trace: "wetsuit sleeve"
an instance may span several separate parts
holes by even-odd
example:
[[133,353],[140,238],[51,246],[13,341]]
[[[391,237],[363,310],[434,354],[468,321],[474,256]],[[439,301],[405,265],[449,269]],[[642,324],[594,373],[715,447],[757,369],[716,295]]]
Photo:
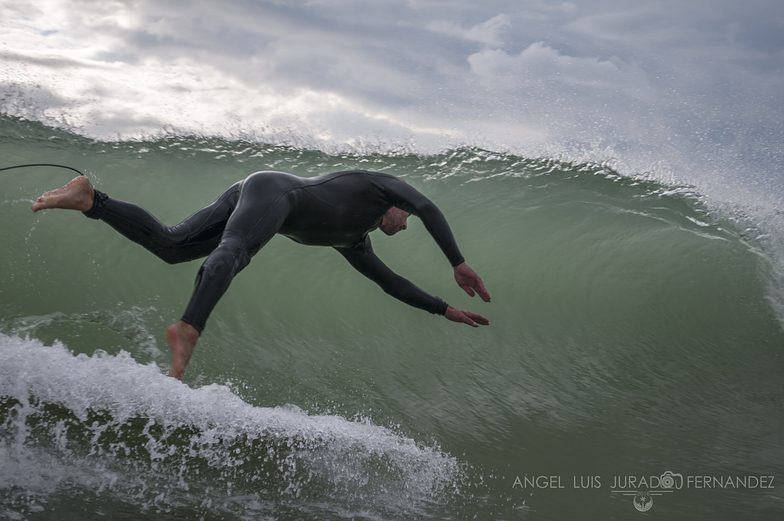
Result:
[[435,204],[411,186],[396,178],[386,179],[383,186],[387,200],[393,205],[420,218],[428,231],[439,246],[454,268],[465,261],[459,250],[451,230],[443,214]]
[[372,250],[369,237],[366,237],[365,241],[353,248],[344,248],[336,247],[335,249],[342,254],[355,269],[379,285],[389,295],[407,304],[434,314],[445,315],[448,306],[443,300],[427,293],[406,279],[396,274],[379,259]]

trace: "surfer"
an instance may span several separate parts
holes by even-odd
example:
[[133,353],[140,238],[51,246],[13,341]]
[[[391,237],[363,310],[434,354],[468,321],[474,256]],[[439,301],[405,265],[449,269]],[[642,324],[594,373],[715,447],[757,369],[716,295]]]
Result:
[[233,185],[212,203],[173,227],[165,226],[142,207],[114,199],[95,189],[85,176],[79,176],[61,188],[44,193],[31,207],[34,212],[50,208],[81,210],[88,217],[104,221],[127,238],[141,245],[170,264],[207,257],[198,272],[194,291],[181,320],[166,328],[166,338],[173,353],[169,376],[181,379],[208,317],[234,277],[275,234],[282,234],[302,244],[334,247],[359,272],[378,284],[385,292],[407,304],[473,327],[490,324],[482,315],[452,307],[439,298],[429,294],[388,268],[373,252],[369,235],[376,228],[391,236],[407,228],[407,218],[412,214],[420,218],[453,267],[456,282],[472,297],[476,293],[487,303],[491,299],[480,277],[465,263],[443,214],[431,201],[400,178],[387,174],[363,171],[344,171],[311,178],[303,178],[280,172],[258,172]]

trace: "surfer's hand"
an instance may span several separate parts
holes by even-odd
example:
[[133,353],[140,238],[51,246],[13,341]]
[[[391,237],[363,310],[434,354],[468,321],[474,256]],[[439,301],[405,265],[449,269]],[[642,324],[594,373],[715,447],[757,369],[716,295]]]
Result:
[[457,309],[449,305],[444,316],[449,320],[455,322],[467,324],[473,327],[477,327],[480,325],[489,325],[489,320],[481,315],[468,311]]
[[464,262],[454,268],[454,273],[455,279],[459,286],[466,291],[469,296],[473,297],[476,291],[482,300],[489,303],[491,299],[481,279],[465,262]]

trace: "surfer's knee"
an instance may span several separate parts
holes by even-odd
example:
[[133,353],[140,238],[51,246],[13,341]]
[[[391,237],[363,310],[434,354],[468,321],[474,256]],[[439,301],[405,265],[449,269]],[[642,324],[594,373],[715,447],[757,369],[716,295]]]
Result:
[[222,276],[231,278],[248,265],[252,257],[249,252],[233,241],[224,241],[210,254],[201,267],[200,272],[209,276]]

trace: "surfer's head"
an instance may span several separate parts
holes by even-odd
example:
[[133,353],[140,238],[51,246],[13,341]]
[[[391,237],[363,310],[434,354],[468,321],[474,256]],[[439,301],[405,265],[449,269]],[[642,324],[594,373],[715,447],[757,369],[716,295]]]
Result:
[[407,228],[407,219],[410,214],[398,208],[393,206],[385,214],[379,227],[385,234],[391,236]]

